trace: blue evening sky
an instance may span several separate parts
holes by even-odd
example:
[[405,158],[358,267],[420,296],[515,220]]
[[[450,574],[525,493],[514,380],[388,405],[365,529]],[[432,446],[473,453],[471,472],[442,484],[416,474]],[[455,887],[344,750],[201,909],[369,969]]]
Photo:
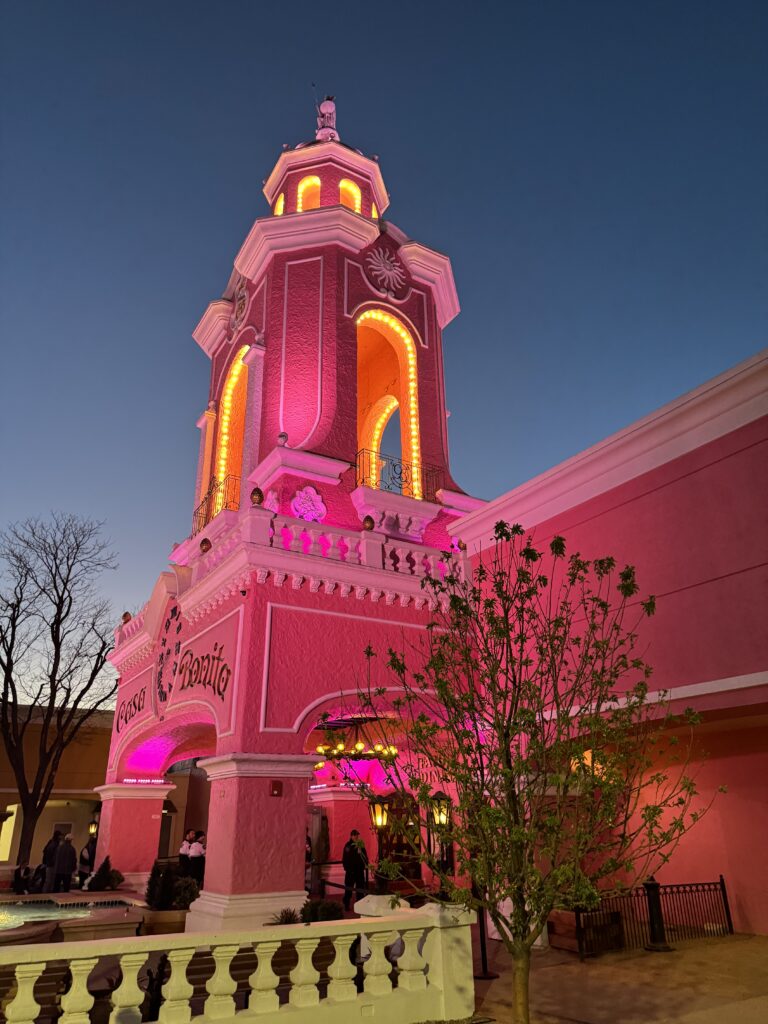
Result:
[[408,235],[451,255],[463,312],[444,334],[452,462],[457,480],[471,493],[495,497],[761,349],[768,338],[766,195],[768,180],[768,2],[737,0],[462,2],[310,3],[0,0],[0,340],[0,423],[2,463],[0,523],[59,507],[103,518],[122,563],[108,588],[120,610],[142,604],[174,541],[189,533],[198,439],[195,423],[207,398],[208,361],[189,336],[207,302],[223,291],[237,250],[254,219],[268,212],[260,187],[284,144],[312,137],[314,119],[310,83],[336,95],[343,141],[378,155],[392,200],[389,215]]

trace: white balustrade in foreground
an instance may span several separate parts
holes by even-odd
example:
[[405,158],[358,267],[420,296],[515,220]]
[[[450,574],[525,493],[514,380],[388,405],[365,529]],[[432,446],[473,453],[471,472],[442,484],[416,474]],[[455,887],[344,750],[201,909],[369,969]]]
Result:
[[345,1024],[367,1016],[389,1024],[408,1024],[428,1020],[452,1020],[471,1016],[475,1007],[469,923],[474,916],[460,910],[430,905],[419,911],[403,911],[383,917],[264,928],[213,935],[198,933],[20,946],[0,947],[0,1005],[7,1024],[31,1024],[35,1021],[65,1024],[134,1024],[156,1019],[161,1024],[236,1020],[273,1024],[293,1020],[316,1024]]

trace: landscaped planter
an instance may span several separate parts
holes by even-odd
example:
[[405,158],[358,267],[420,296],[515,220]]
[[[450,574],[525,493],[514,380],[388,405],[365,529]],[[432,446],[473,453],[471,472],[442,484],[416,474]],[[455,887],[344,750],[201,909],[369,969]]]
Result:
[[144,918],[141,933],[147,935],[155,935],[175,933],[184,933],[187,910],[152,910],[146,909],[144,913]]

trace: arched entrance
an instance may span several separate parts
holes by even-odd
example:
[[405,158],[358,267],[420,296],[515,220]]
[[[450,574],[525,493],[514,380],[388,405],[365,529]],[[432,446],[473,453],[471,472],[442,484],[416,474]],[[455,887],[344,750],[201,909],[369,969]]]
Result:
[[[383,308],[366,309],[357,318],[358,447],[365,464],[364,475],[369,486],[398,491],[404,495],[419,499],[423,498],[417,367],[417,350],[412,332],[401,319]],[[400,423],[400,449],[389,456],[382,450],[382,441],[391,418],[397,411]]]

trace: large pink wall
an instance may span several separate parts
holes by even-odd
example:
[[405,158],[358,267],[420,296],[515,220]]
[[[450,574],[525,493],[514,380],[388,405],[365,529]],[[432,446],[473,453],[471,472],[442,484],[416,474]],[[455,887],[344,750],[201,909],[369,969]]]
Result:
[[[649,643],[648,659],[654,667],[653,687],[675,687],[764,671],[768,666],[768,632],[765,628],[768,587],[768,531],[765,524],[768,505],[768,416],[532,527],[539,546],[556,533],[565,536],[569,551],[580,551],[586,558],[612,553],[620,563],[635,564],[642,593],[657,595],[657,615],[644,626],[643,638]],[[514,522],[515,508],[502,509],[499,516]]]
[[[712,809],[682,842],[657,877],[668,882],[712,881],[722,873],[728,885],[736,930],[768,933],[768,874],[764,866],[768,843],[768,688],[763,681],[744,687],[737,678],[765,672],[768,667],[768,631],[765,627],[768,604],[768,417],[763,417],[554,517],[535,524],[523,521],[541,547],[556,533],[565,536],[568,549],[590,558],[609,554],[636,567],[642,596],[652,592],[657,598],[657,615],[642,625],[641,638],[654,671],[652,689],[696,687],[685,694],[685,703],[705,713],[693,765],[703,804],[715,797]],[[499,504],[497,519],[516,520],[515,507]],[[716,794],[720,785],[729,788],[727,794]]]

